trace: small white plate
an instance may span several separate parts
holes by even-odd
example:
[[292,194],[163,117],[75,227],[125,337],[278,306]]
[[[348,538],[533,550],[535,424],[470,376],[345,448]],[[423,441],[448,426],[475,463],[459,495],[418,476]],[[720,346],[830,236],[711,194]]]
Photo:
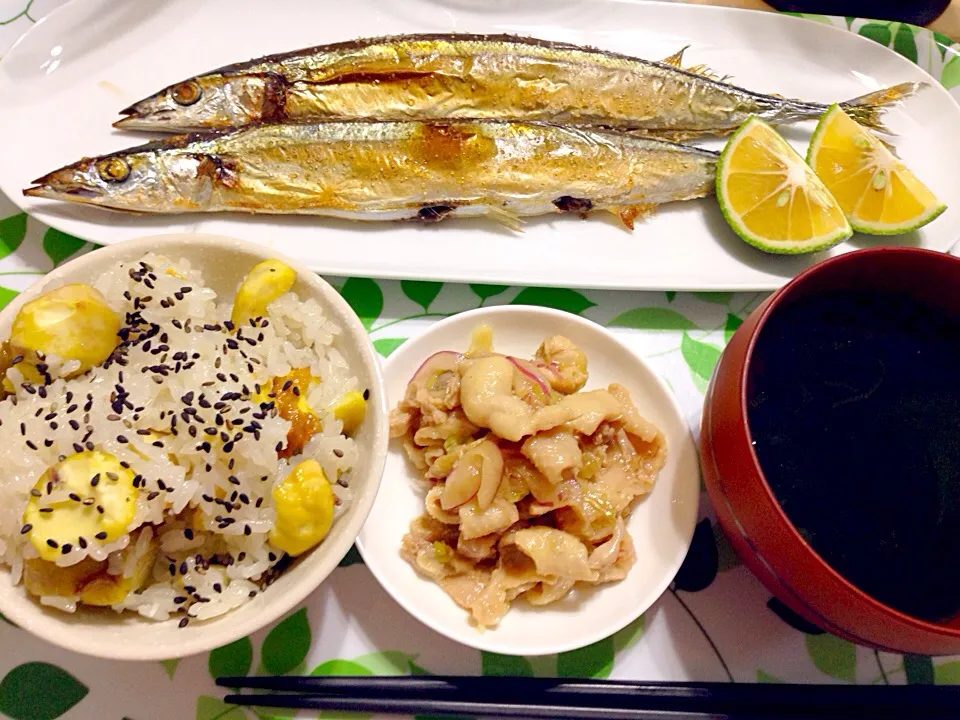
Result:
[[440,350],[466,350],[472,329],[483,323],[493,327],[495,350],[528,358],[549,335],[562,334],[574,341],[587,354],[590,377],[586,387],[591,390],[617,381],[628,388],[642,415],[657,425],[666,437],[668,459],[650,495],[637,504],[627,524],[637,549],[637,562],[624,581],[577,592],[560,602],[540,609],[517,601],[497,628],[481,632],[470,624],[468,613],[455,604],[436,584],[418,575],[400,556],[399,547],[411,521],[423,513],[423,495],[416,485],[417,475],[397,443],[392,444],[376,501],[357,542],[368,568],[397,602],[421,622],[453,640],[478,649],[510,655],[546,655],[582,647],[615,633],[644,612],[665,591],[688,551],[697,518],[699,497],[699,471],[696,449],[678,403],[658,376],[639,358],[603,327],[577,316],[553,310],[521,306],[503,306],[462,313],[438,323],[423,334],[406,342],[391,356],[384,369],[386,397],[392,408],[403,396],[408,381],[425,358]]

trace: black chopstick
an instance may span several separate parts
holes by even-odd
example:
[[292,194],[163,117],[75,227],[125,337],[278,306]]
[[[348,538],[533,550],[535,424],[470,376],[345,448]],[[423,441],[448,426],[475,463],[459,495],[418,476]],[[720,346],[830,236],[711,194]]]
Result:
[[506,718],[574,718],[588,720],[711,718],[730,720],[758,720],[762,718],[813,718],[831,720],[844,718],[932,720],[960,718],[960,687],[940,686],[884,686],[636,682],[589,680],[567,681],[543,678],[467,677],[227,677],[216,680],[221,687],[262,691],[254,694],[232,694],[225,697],[226,702],[246,705],[391,714],[488,716]]

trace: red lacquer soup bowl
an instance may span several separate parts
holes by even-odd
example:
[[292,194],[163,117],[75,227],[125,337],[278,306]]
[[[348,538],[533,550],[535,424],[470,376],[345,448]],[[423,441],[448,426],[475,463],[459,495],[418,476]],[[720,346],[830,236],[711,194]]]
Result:
[[910,248],[877,248],[843,254],[808,269],[768,299],[739,328],[724,351],[706,395],[700,436],[701,458],[706,485],[721,524],[742,560],[775,596],[803,618],[828,631],[856,643],[897,652],[931,654],[960,654],[960,615],[941,623],[928,622],[897,611],[858,589],[830,567],[804,539],[781,508],[761,469],[748,422],[748,381],[757,338],[771,317],[796,302],[815,294],[839,290],[882,290],[901,293],[960,317],[960,259],[944,254]]

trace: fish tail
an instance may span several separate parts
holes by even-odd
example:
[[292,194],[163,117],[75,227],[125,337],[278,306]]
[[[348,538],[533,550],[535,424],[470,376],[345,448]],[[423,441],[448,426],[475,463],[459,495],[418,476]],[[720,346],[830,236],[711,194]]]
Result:
[[894,135],[882,122],[881,118],[884,111],[898,104],[929,85],[924,82],[905,82],[860,96],[851,100],[841,103],[840,107],[849,115],[861,124],[876,131],[890,135]]

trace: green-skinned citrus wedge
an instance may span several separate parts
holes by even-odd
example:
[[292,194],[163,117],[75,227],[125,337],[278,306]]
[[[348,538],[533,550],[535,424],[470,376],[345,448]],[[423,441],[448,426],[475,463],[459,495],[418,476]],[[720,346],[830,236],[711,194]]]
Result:
[[906,233],[924,226],[942,213],[946,207],[886,146],[869,131],[852,119],[837,105],[833,105],[821,118],[812,138],[807,159],[809,164],[831,192],[855,230],[866,234],[887,235]]
[[716,190],[722,213],[735,232],[746,242],[766,252],[782,254],[801,254],[824,250],[850,237],[852,229],[840,207],[829,191],[801,156],[770,126],[757,118],[751,118],[731,137],[723,151],[718,165]]

